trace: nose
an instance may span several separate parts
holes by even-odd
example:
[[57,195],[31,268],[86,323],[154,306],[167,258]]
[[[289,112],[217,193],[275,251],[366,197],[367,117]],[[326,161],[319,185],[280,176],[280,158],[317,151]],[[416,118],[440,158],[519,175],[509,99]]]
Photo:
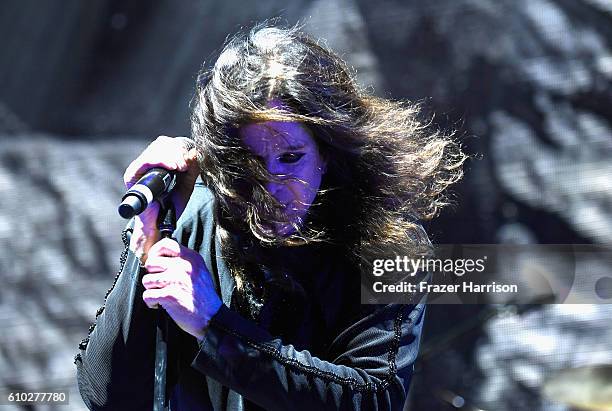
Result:
[[266,188],[269,193],[276,198],[279,202],[283,202],[283,192],[286,187],[282,181],[284,176],[284,171],[281,165],[272,158],[268,158],[265,162],[266,168],[269,174],[278,178],[280,180],[274,181],[268,181],[266,184]]

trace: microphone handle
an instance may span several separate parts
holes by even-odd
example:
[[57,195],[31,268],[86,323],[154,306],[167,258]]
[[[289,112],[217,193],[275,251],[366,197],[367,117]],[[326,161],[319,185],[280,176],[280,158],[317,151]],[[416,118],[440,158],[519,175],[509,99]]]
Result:
[[[156,320],[156,345],[154,375],[154,390],[153,411],[164,411],[166,402],[166,381],[168,354],[169,324],[168,315],[161,306],[158,309]],[[162,238],[170,238],[175,230],[176,220],[175,208],[171,201],[165,199],[161,201],[160,213],[158,221],[158,225],[160,232]]]

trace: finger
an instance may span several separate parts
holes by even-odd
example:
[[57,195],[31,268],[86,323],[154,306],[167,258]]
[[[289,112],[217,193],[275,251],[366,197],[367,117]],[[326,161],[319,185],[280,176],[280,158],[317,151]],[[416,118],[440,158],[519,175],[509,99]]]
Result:
[[126,188],[129,188],[135,184],[146,172],[148,170],[155,167],[160,167],[169,170],[177,170],[185,167],[185,165],[181,164],[174,160],[168,158],[166,159],[157,159],[148,155],[149,158],[145,157],[140,157],[133,161],[127,168],[123,177]]
[[161,289],[155,288],[144,290],[142,298],[146,305],[150,308],[158,308],[158,306],[165,307],[169,306],[175,299],[172,287],[159,288]]
[[151,256],[156,256],[177,257],[181,255],[182,249],[181,245],[175,240],[171,238],[163,238],[152,246],[149,250],[148,255]]
[[185,156],[188,151],[184,141],[187,137],[177,137],[159,136],[153,144],[155,144],[154,148],[151,149],[151,153],[167,156],[168,160],[175,164],[174,170],[185,171],[188,167]]
[[145,262],[144,266],[148,273],[158,273],[166,271],[171,267],[172,261],[177,257],[171,257],[155,255],[152,255],[149,253]]
[[167,287],[175,283],[174,279],[166,273],[157,273],[153,274],[147,274],[142,277],[142,283],[145,289],[159,289]]
[[128,166],[124,174],[124,184],[129,188],[149,169],[155,167],[161,167],[170,170],[186,171],[189,167],[186,157],[187,150],[180,138],[172,138],[165,136],[159,136],[156,140],[149,145],[141,155]]
[[172,257],[156,256],[150,261],[145,262],[145,267],[149,274],[158,274],[165,273],[170,276],[174,283],[183,279],[190,277],[196,270],[197,263],[194,263],[189,255],[184,252],[184,249],[180,257]]
[[181,158],[180,162],[169,158],[165,159],[145,158],[139,157],[130,164],[126,170],[123,177],[126,188],[130,188],[133,185],[151,168],[158,167],[173,171],[173,170],[184,171],[187,169],[187,165]]
[[162,154],[173,159],[174,162],[182,166],[184,165],[184,158],[185,154],[188,150],[185,144],[186,137],[177,137],[159,136],[154,142],[150,144],[151,149],[150,152]]

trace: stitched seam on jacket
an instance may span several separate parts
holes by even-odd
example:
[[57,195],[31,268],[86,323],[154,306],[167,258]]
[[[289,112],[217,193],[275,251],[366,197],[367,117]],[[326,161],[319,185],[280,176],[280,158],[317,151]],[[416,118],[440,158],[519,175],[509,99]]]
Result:
[[[90,336],[95,328],[97,320],[104,310],[106,305],[107,298],[114,288],[123,269],[127,260],[129,249],[129,241],[127,237],[127,232],[131,233],[134,231],[130,228],[125,228],[127,229],[123,230],[121,235],[124,246],[124,249],[120,257],[120,266],[118,272],[117,272],[112,285],[108,290],[105,295],[104,300],[104,304],[96,311],[94,324],[93,322],[89,328],[87,337],[80,341],[79,346],[78,346],[80,350],[85,350],[89,342]],[[76,364],[78,360],[82,362],[82,357],[80,352],[74,358],[74,363]]]
[[284,356],[279,350],[266,344],[258,343],[243,335],[234,330],[229,329],[215,320],[211,320],[218,328],[244,341],[250,346],[263,352],[269,355],[286,366],[291,366],[303,372],[311,373],[323,379],[330,380],[339,384],[347,385],[356,391],[370,391],[377,392],[385,390],[389,385],[397,372],[397,368],[395,360],[399,348],[401,337],[401,326],[403,318],[403,313],[400,308],[394,322],[394,337],[389,349],[387,358],[389,369],[386,376],[383,380],[363,383],[358,383],[356,378],[350,377],[343,377],[335,373],[328,371],[324,371],[314,366],[307,365],[302,363],[297,360]]

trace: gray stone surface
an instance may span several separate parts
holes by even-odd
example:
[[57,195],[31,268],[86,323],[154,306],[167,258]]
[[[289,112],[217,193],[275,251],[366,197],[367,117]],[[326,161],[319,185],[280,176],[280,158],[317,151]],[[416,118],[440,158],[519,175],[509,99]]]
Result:
[[56,136],[40,134],[0,135],[0,250],[0,283],[0,320],[2,327],[0,338],[0,391],[11,389],[37,390],[46,389],[69,389],[70,406],[57,406],[58,410],[83,410],[84,406],[76,389],[74,358],[78,343],[84,337],[97,309],[102,305],[105,292],[111,285],[119,264],[118,258],[122,249],[120,233],[125,223],[115,211],[122,194],[122,173],[127,165],[146,145],[146,141],[132,137],[114,138],[97,142],[70,141]]
[[[612,2],[603,0],[434,0],[430,1],[302,0],[291,2],[264,0],[247,5],[241,1],[188,0],[180,3],[165,1],[151,3],[99,1],[85,6],[82,1],[7,1],[0,16],[0,219],[0,279],[8,286],[0,288],[0,316],[4,331],[0,337],[0,387],[34,388],[41,383],[72,388],[70,409],[83,409],[75,387],[72,359],[118,267],[122,222],[114,210],[122,191],[121,174],[131,159],[157,134],[184,135],[188,133],[188,105],[196,72],[204,58],[209,64],[227,35],[264,18],[279,16],[289,23],[301,21],[305,29],[339,52],[358,71],[361,84],[386,97],[423,100],[436,114],[433,125],[458,129],[471,153],[481,153],[482,160],[468,162],[465,182],[457,188],[459,206],[432,224],[436,242],[609,243],[612,239]],[[525,409],[558,411],[565,408],[540,399],[537,387],[547,373],[586,361],[610,361],[608,306],[557,306],[496,318],[436,356],[416,376],[411,400],[415,409],[449,409],[434,394],[446,388],[463,394],[468,403],[497,410]],[[427,327],[431,336],[473,319],[475,308],[463,307],[450,312],[430,306]],[[87,182],[95,176],[104,176],[94,186]],[[91,193],[80,203],[77,191]]]

